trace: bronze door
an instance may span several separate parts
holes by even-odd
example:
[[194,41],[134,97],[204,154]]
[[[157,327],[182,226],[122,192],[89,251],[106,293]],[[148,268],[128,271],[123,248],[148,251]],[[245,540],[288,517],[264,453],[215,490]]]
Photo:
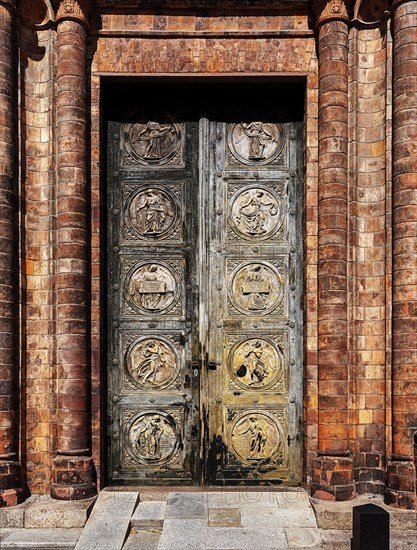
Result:
[[280,121],[270,113],[252,116],[192,113],[174,106],[164,113],[155,109],[133,110],[108,124],[108,370],[109,482],[119,484],[170,484],[297,483],[301,481],[301,387],[302,383],[301,238],[298,180],[300,169],[300,123]]

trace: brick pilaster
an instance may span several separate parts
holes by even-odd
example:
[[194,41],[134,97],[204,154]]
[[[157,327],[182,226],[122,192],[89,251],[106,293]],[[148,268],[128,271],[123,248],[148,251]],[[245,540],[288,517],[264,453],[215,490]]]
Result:
[[318,456],[313,465],[312,496],[330,500],[346,500],[354,496],[352,461],[349,455],[349,407],[348,403],[349,381],[348,326],[347,303],[348,290],[347,282],[348,240],[347,228],[348,184],[348,18],[346,2],[340,0],[323,0],[316,4],[317,9],[319,74],[319,239],[318,262],[318,331],[319,429]]
[[19,384],[17,340],[17,299],[18,293],[16,272],[17,266],[16,258],[17,244],[15,209],[16,204],[15,187],[15,141],[16,131],[14,124],[15,90],[13,68],[13,33],[15,5],[11,0],[0,0],[0,215],[1,219],[0,230],[0,376],[1,383],[0,400],[0,507],[19,503],[23,498],[19,457]]
[[393,4],[393,206],[393,351],[392,379],[393,389],[392,424],[393,453],[388,466],[386,502],[397,507],[410,509],[416,507],[416,470],[413,458],[413,434],[417,425],[417,239],[417,21],[417,0],[395,0]]
[[88,4],[74,0],[62,0],[57,11],[57,153],[58,175],[57,212],[57,269],[56,273],[57,303],[58,450],[54,465],[51,495],[59,499],[79,499],[91,497],[96,493],[95,473],[91,453],[90,421],[88,391],[88,339],[87,314],[88,278],[87,241],[88,237],[87,216],[86,130],[86,65],[87,13]]

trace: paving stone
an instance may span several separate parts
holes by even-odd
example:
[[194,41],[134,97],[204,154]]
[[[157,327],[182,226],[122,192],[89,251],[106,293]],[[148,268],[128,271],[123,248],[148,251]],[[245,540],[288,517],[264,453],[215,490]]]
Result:
[[249,528],[225,528],[209,527],[207,531],[207,547],[215,549],[234,549],[238,548],[244,550],[283,550],[287,548],[287,540],[283,529],[275,527]]
[[302,549],[312,548],[320,550],[321,545],[321,538],[317,528],[286,527],[284,528],[288,543],[289,548]]
[[139,496],[137,492],[118,492],[102,491],[99,495],[90,517],[76,546],[76,550],[119,550],[121,549],[129,531],[130,524],[130,520],[136,506]]
[[308,493],[303,489],[298,490],[281,492],[274,493],[277,501],[278,507],[283,508],[311,508],[310,501]]
[[208,526],[213,527],[241,527],[241,523],[240,510],[237,508],[208,508]]
[[[75,546],[81,534],[81,529],[62,529],[57,528],[53,529],[17,529],[11,530],[7,537],[1,543],[2,550],[6,549],[37,550],[46,549],[50,550],[61,549],[74,549]],[[87,550],[86,546],[83,550]]]
[[207,523],[205,519],[165,519],[163,530],[159,546],[159,550],[206,550]]
[[210,493],[207,493],[207,502],[209,507],[235,507],[243,507],[252,506],[258,504],[272,506],[274,507],[278,505],[277,494],[276,492],[268,491],[257,492],[241,490],[242,491],[235,491],[231,492],[227,491],[222,491]]
[[257,506],[241,508],[241,518],[242,526],[250,528],[275,526],[280,527],[286,527],[290,526],[299,527],[308,527],[315,528],[317,527],[314,515],[312,509],[269,509],[268,507],[257,505]]
[[139,503],[131,519],[131,527],[137,529],[156,528],[154,529],[162,528],[164,520],[166,508],[166,502],[149,501]]
[[165,517],[167,519],[207,519],[207,493],[192,493],[182,492],[180,493],[170,493],[167,500],[167,505]]
[[131,533],[123,547],[123,550],[158,550],[159,540],[160,542],[161,533],[142,530],[138,533]]
[[59,501],[47,495],[44,495],[38,500],[25,508],[24,515],[24,524],[25,528],[82,528],[86,523],[96,498],[79,501]]

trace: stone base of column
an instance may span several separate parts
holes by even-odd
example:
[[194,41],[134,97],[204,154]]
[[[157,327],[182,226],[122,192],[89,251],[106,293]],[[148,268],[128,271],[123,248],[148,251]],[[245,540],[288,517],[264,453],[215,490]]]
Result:
[[51,497],[60,500],[78,500],[87,499],[93,497],[97,494],[96,471],[91,457],[58,455],[53,461],[53,480],[50,491]]
[[22,489],[21,470],[20,463],[13,461],[6,461],[0,460],[0,507],[14,506],[23,502],[27,496],[26,492]]
[[411,510],[416,509],[416,465],[411,461],[393,461],[388,464],[387,473],[387,486],[385,490],[385,503],[393,507],[398,508]]
[[312,477],[311,494],[313,498],[330,501],[345,501],[355,498],[355,485],[353,479],[353,463],[352,458],[328,456],[322,456],[317,458],[313,462]]

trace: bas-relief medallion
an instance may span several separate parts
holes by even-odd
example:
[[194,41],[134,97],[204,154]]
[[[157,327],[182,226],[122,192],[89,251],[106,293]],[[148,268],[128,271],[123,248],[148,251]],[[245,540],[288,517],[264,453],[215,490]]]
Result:
[[124,125],[122,145],[124,148],[122,160],[122,165],[127,165],[131,164],[135,165],[151,166],[182,165],[182,133],[181,126],[168,117],[163,122],[156,120],[149,120],[141,122]]
[[254,315],[263,315],[272,311],[278,306],[283,297],[283,280],[281,275],[275,267],[267,262],[250,262],[243,265],[239,265],[231,274],[229,280],[229,296],[232,303],[235,308],[242,313]]
[[240,414],[236,417],[232,423],[230,429],[230,438],[231,450],[240,461],[245,464],[250,464],[268,462],[276,458],[282,444],[282,437],[280,428],[277,419],[264,412],[251,411]]
[[165,312],[171,308],[176,302],[179,296],[179,283],[176,275],[173,269],[167,264],[160,262],[151,262],[141,264],[133,271],[128,279],[127,292],[127,297],[130,304],[141,313],[148,314],[156,314]]
[[143,239],[161,239],[171,235],[178,225],[180,208],[176,197],[172,192],[158,188],[143,188],[136,193],[132,194],[128,202],[127,211],[127,218],[128,223],[139,237]]
[[180,441],[177,425],[173,417],[167,413],[160,411],[144,411],[132,417],[127,427],[127,441],[129,454],[137,461],[147,464],[162,464],[172,459],[178,450]]
[[[283,126],[279,124],[259,121],[234,123],[228,126],[228,149],[234,159],[243,164],[260,166],[270,164],[284,164],[284,160],[282,157],[285,139]],[[233,159],[229,158],[229,162]]]
[[229,222],[232,228],[238,235],[247,240],[254,239],[266,239],[276,233],[283,223],[282,209],[279,199],[269,190],[255,186],[250,187],[245,187],[236,192],[231,199],[229,209]]
[[273,342],[263,338],[250,338],[235,345],[230,352],[228,364],[230,376],[237,384],[245,389],[267,389],[275,384],[282,377],[284,366],[283,354]]
[[160,390],[166,388],[175,380],[178,375],[180,365],[178,354],[172,343],[162,337],[154,338],[145,337],[133,343],[126,352],[126,368],[131,378],[139,389],[146,390]]

